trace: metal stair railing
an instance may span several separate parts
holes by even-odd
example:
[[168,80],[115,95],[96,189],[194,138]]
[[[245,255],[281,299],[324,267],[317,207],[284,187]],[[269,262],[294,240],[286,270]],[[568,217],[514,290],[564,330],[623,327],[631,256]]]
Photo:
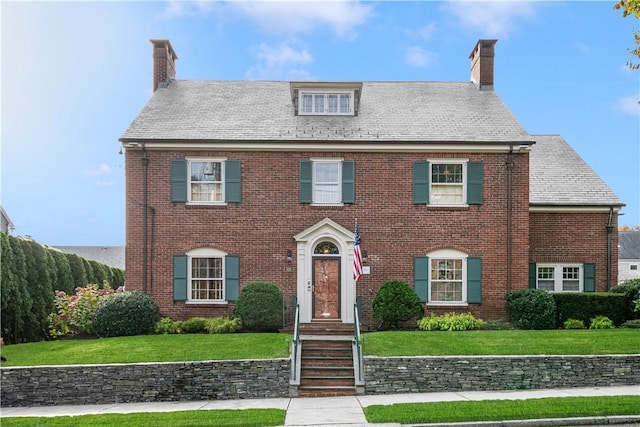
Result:
[[301,352],[300,329],[299,308],[299,304],[296,304],[295,314],[294,319],[294,331],[292,347],[291,362],[291,370],[290,385],[300,385],[301,357]]
[[363,365],[362,344],[359,323],[360,325],[359,316],[359,306],[357,302],[354,306],[354,335],[353,350],[354,372],[354,377],[356,386],[365,384],[364,378]]

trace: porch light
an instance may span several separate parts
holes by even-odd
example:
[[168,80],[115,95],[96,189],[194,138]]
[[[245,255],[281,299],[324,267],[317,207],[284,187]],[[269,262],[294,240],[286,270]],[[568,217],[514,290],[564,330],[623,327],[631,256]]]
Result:
[[289,262],[293,261],[292,260],[292,252],[291,250],[287,250],[286,255],[288,263]]
[[363,263],[366,263],[367,261],[367,252],[368,251],[364,250],[362,252],[362,259]]

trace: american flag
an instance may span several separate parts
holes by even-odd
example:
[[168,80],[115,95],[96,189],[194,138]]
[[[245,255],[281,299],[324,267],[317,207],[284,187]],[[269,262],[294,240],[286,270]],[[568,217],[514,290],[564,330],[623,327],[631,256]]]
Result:
[[363,274],[363,267],[362,256],[360,248],[360,238],[357,223],[355,226],[355,237],[354,251],[353,270],[353,276],[355,281],[358,282]]

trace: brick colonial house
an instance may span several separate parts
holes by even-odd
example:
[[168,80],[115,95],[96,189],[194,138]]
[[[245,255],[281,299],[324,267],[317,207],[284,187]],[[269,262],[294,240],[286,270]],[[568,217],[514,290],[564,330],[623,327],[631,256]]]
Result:
[[[471,82],[184,81],[175,79],[176,53],[168,40],[153,40],[154,94],[120,139],[126,151],[126,256],[127,288],[145,291],[159,302],[163,315],[178,319],[196,316],[230,316],[241,287],[252,281],[270,281],[279,286],[288,302],[297,297],[302,323],[321,318],[353,323],[353,304],[362,296],[364,321],[371,321],[371,301],[384,282],[397,279],[411,284],[430,312],[469,311],[483,320],[504,317],[504,293],[533,286],[551,291],[604,291],[617,282],[617,216],[623,203],[559,135],[529,135],[493,90],[494,40],[479,40],[471,54]],[[354,226],[357,219],[366,274],[356,283],[353,278]]]

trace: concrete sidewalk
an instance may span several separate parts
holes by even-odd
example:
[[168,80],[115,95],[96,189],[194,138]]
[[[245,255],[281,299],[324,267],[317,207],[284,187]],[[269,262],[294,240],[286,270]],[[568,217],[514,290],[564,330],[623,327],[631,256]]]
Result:
[[[373,405],[389,405],[398,403],[483,400],[510,399],[526,399],[550,397],[640,395],[640,385],[627,386],[511,391],[485,391],[420,393],[311,398],[287,398],[232,400],[168,402],[104,404],[99,405],[55,406],[0,408],[0,417],[50,417],[72,415],[146,412],[158,412],[227,409],[271,408],[286,410],[285,426],[367,426],[363,408]],[[449,425],[481,426],[534,425],[538,426],[557,425],[604,425],[623,424],[640,426],[640,407],[636,417],[605,417],[583,418],[571,420],[542,420],[523,422],[502,422],[451,424],[432,424],[442,426]],[[399,424],[386,424],[386,426],[399,426]],[[374,424],[379,427],[383,424]]]

